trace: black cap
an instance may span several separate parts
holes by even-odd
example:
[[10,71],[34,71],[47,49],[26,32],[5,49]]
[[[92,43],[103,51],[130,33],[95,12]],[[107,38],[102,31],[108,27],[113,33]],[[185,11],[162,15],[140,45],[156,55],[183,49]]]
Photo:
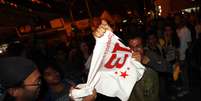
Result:
[[0,83],[6,88],[12,87],[16,85],[17,85],[22,82],[36,69],[36,65],[30,60],[22,57],[3,57],[5,58],[0,58]]

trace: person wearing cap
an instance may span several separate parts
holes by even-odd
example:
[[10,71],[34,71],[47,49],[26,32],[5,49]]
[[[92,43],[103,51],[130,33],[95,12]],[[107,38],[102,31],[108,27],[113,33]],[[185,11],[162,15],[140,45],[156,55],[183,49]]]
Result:
[[[20,57],[3,57],[5,58],[0,58],[0,82],[1,86],[3,86],[5,90],[4,95],[1,96],[4,96],[3,100],[0,96],[0,101],[37,101],[40,89],[41,81],[40,77],[41,75],[36,65],[31,60]],[[83,98],[83,101],[94,101],[94,97],[96,93],[92,93],[94,94],[87,96]],[[14,99],[9,99],[12,98]]]
[[[39,95],[40,83],[40,75],[39,70],[38,70],[36,65],[30,60],[20,57],[3,57],[5,58],[0,58],[0,81],[1,85],[5,88],[5,94],[8,94],[9,96],[15,98],[12,100],[19,101],[31,101],[36,100],[38,93]],[[5,96],[4,101],[8,98],[6,97]]]

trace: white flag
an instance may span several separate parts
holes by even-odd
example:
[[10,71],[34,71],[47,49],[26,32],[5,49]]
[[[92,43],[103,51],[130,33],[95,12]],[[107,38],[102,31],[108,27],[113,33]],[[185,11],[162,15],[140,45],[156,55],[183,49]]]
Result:
[[[85,94],[79,94],[81,95],[85,95],[86,97],[86,93],[87,89],[89,91],[95,88],[97,92],[107,96],[120,98],[123,101],[127,101],[136,82],[137,81],[141,78],[144,72],[144,66],[140,63],[134,59],[132,57],[131,48],[127,47],[120,42],[118,37],[111,32],[107,31],[101,38],[96,38],[96,44],[94,49],[89,73],[87,82],[83,88],[81,89],[85,89]],[[91,95],[91,92],[87,93]],[[74,96],[75,98],[77,97],[78,99],[78,96]],[[72,94],[75,95],[80,95],[78,94]]]

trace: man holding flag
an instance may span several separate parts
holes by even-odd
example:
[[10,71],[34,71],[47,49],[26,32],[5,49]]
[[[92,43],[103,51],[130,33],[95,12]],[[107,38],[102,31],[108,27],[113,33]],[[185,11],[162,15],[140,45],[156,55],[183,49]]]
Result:
[[[142,76],[144,72],[144,66],[134,58],[132,58],[132,52],[130,48],[121,43],[119,38],[114,34],[113,34],[111,29],[107,23],[107,22],[103,20],[100,25],[93,34],[96,40],[96,44],[94,49],[91,63],[87,82],[86,84],[81,84],[76,87],[80,89],[73,89],[71,92],[71,97],[78,101],[85,100],[83,101],[89,101],[95,100],[95,96],[96,96],[95,92],[93,92],[94,88],[98,93],[111,97],[117,97],[123,101],[127,101],[136,82],[141,79]],[[89,96],[87,95],[92,95],[91,98],[90,97],[86,97],[83,99],[81,99],[85,96]],[[90,98],[87,100],[85,98]]]

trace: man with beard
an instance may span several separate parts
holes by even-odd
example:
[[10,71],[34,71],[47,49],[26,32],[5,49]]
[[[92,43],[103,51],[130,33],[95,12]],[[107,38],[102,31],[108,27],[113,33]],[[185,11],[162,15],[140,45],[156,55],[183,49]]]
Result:
[[0,82],[5,89],[5,93],[6,95],[4,99],[4,101],[12,100],[17,101],[32,101],[36,100],[38,93],[39,95],[40,83],[40,74],[35,64],[30,60],[20,57],[6,57],[0,59]]

